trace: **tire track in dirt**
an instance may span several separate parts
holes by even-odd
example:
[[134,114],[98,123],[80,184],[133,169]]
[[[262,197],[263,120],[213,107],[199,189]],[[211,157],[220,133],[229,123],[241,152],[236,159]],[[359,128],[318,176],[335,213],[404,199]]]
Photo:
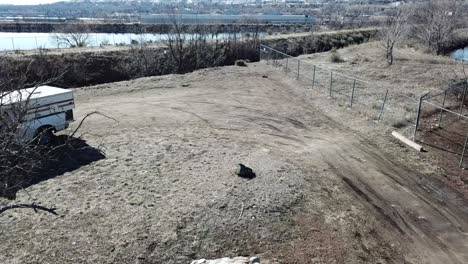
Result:
[[[416,252],[421,256],[426,256],[425,263],[466,263],[468,259],[468,254],[466,250],[468,248],[467,235],[464,231],[466,227],[466,205],[461,208],[457,206],[456,210],[446,200],[444,204],[439,203],[439,192],[429,192],[421,186],[424,182],[415,180],[423,177],[392,161],[390,157],[384,157],[371,146],[361,143],[357,144],[342,142],[338,146],[321,151],[331,170],[340,177],[343,181],[371,211],[375,211],[382,221],[387,223],[400,233],[403,239],[409,239],[415,247]],[[353,156],[362,156],[367,161],[364,163],[355,163]]]
[[[141,89],[125,93],[126,86],[102,92],[101,98],[91,98],[82,106],[92,110],[98,108],[123,115],[121,124],[108,139],[110,156],[114,161],[112,166],[104,167],[102,162],[82,169],[81,177],[63,177],[43,184],[49,191],[41,196],[48,201],[57,202],[56,188],[65,184],[83,186],[59,197],[63,204],[90,213],[84,216],[77,213],[59,220],[61,227],[50,226],[51,221],[24,217],[16,223],[6,224],[7,234],[1,249],[24,260],[30,258],[14,248],[15,243],[32,242],[29,249],[34,261],[43,262],[60,254],[79,249],[79,255],[69,254],[56,260],[65,263],[85,262],[91,254],[98,264],[110,259],[117,263],[135,263],[143,256],[148,263],[187,263],[194,258],[218,257],[239,254],[287,252],[279,257],[281,263],[291,263],[291,253],[305,254],[299,263],[403,263],[406,248],[421,257],[423,263],[467,263],[464,232],[468,216],[460,204],[445,199],[454,197],[437,191],[437,185],[397,163],[369,140],[359,137],[315,108],[295,87],[279,80],[260,78],[266,74],[253,68],[223,68],[229,79],[217,71],[185,75],[184,83],[192,78],[189,88]],[[240,161],[246,162],[258,172],[257,179],[247,182],[233,175],[230,166]],[[88,124],[92,131],[108,132],[109,126],[97,119]],[[100,211],[96,219],[86,203],[120,209]],[[33,224],[40,233],[50,233],[50,244],[40,236],[29,237],[30,228]],[[159,85],[167,86],[180,81],[181,75],[161,79]],[[144,87],[153,87],[155,82],[150,79],[136,82]],[[243,202],[245,211],[243,219],[238,216]],[[110,182],[97,181],[100,177],[110,178]],[[401,244],[393,247],[390,243],[395,241]],[[56,234],[70,235],[66,239]],[[82,242],[78,248],[72,242]],[[112,253],[105,248],[112,245]]]

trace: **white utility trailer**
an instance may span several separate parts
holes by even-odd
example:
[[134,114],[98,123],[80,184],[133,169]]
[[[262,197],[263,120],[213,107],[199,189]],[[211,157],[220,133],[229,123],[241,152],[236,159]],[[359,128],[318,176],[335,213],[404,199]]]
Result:
[[18,109],[28,109],[27,113],[23,115],[19,132],[18,139],[22,141],[27,142],[39,137],[46,143],[50,140],[54,133],[68,128],[69,124],[74,121],[73,112],[75,105],[73,91],[65,89],[49,86],[38,86],[40,87],[29,88],[7,93],[0,94],[0,109],[2,115],[8,115],[12,118],[18,117]]

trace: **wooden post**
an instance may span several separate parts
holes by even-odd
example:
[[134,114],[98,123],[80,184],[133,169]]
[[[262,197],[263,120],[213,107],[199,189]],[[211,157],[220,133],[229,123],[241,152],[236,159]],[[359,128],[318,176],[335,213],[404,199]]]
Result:
[[356,81],[354,78],[353,82],[352,91],[350,105],[351,109],[353,105],[354,94],[355,90]]
[[463,161],[465,153],[467,142],[468,144],[467,140],[468,142],[468,135],[467,135],[464,142],[463,150],[461,156],[461,158],[459,164],[460,169],[463,165]]
[[332,95],[332,91],[333,77],[333,73],[334,72],[330,71],[330,81],[329,94],[330,98]]
[[381,109],[380,113],[378,117],[378,121],[380,121],[382,114],[383,114],[385,105],[387,100],[388,93],[388,89],[387,88],[383,103]]
[[393,136],[401,141],[405,144],[411,147],[420,152],[424,150],[422,146],[416,143],[415,143],[409,139],[408,139],[399,133],[395,131],[393,131],[392,134]]
[[316,73],[316,67],[314,64],[313,73],[312,86],[312,90],[314,88]]
[[443,112],[443,108],[445,107],[445,103],[447,95],[447,90],[445,90],[444,95],[443,103],[442,104],[442,108],[440,109],[440,113],[439,118],[438,127],[441,127],[442,116]]

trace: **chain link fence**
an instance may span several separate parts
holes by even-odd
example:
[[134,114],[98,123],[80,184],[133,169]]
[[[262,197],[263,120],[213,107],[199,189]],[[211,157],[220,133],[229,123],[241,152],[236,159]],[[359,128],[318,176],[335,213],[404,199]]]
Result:
[[436,95],[424,94],[419,96],[411,96],[393,91],[382,86],[317,65],[309,61],[293,57],[265,45],[261,45],[260,52],[260,60],[285,73],[288,77],[295,78],[313,93],[331,98],[338,105],[348,107],[363,117],[389,127],[410,139],[455,155],[454,159],[460,159],[460,168],[466,165],[463,157],[467,155],[468,139],[466,132],[468,128],[468,100],[468,82],[463,88],[452,87]]
[[264,45],[261,45],[260,55],[262,61],[282,71],[289,77],[295,78],[313,92],[332,98],[336,104],[351,108],[364,117],[386,125],[392,126],[396,130],[407,137],[412,138],[415,130],[418,107],[418,99],[380,87],[378,84],[368,82],[355,77],[340,73],[312,63],[308,61],[296,58]]
[[449,154],[455,155],[459,159],[458,166],[466,169],[468,165],[465,157],[468,138],[468,116],[465,114],[468,114],[468,81],[455,86],[451,86],[442,92],[434,95],[428,95],[422,100],[421,109],[421,119],[420,123],[421,137],[425,144],[443,151]]

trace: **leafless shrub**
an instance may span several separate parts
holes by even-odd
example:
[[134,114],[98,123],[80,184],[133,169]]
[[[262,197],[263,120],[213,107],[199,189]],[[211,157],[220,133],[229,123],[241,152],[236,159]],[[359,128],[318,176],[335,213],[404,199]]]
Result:
[[411,123],[411,121],[407,119],[401,119],[403,120],[398,120],[392,123],[392,127],[399,129],[403,128],[407,126]]
[[454,36],[454,31],[458,28],[458,24],[462,15],[459,8],[460,6],[460,2],[455,0],[432,0],[422,3],[415,7],[412,16],[415,27],[415,31],[416,37],[420,40],[434,53],[438,55],[444,52],[446,46],[450,43]]
[[[12,200],[16,199],[16,193],[36,182],[40,181],[42,177],[48,176],[52,173],[60,174],[60,172],[76,166],[76,157],[72,157],[85,149],[92,150],[77,134],[84,119],[95,113],[91,113],[84,118],[76,129],[69,135],[64,135],[59,137],[51,136],[51,130],[41,130],[31,141],[22,140],[22,136],[28,128],[28,121],[35,110],[31,97],[40,86],[52,83],[59,79],[64,75],[59,75],[53,78],[36,82],[28,82],[28,76],[36,64],[32,60],[26,70],[14,76],[0,76],[0,196]],[[55,214],[55,208],[48,208],[35,203],[27,204],[9,204],[0,199],[0,213],[13,209],[24,208],[30,208],[36,211],[40,210]],[[93,154],[98,159],[104,156],[99,150],[93,149],[93,153],[85,152],[89,155]],[[48,144],[43,144],[46,137]],[[25,92],[24,88],[30,88]]]
[[330,61],[334,63],[340,63],[344,62],[344,60],[341,56],[336,49],[337,48],[333,48],[331,51],[330,56]]
[[156,53],[156,49],[153,47],[151,47],[151,44],[147,39],[145,34],[140,34],[138,40],[135,41],[135,44],[131,45],[129,49],[131,56],[130,64],[132,69],[127,69],[126,72],[132,72],[131,74],[136,77],[140,77],[149,76],[153,75],[156,69],[161,68],[160,62]]
[[[24,123],[27,116],[31,114],[31,109],[30,100],[35,91],[40,84],[46,84],[54,80],[47,81],[40,83],[27,83],[27,76],[31,69],[32,62],[30,63],[25,73],[19,78],[14,79],[9,76],[1,79],[0,84],[0,195],[9,198],[13,198],[16,191],[21,188],[36,168],[41,167],[44,162],[47,158],[50,150],[43,145],[35,142],[28,142],[24,143],[19,140],[21,133],[25,130]],[[20,93],[19,91],[27,87],[35,87],[27,94]],[[18,97],[18,103],[12,104],[10,103],[14,97]],[[37,140],[44,135],[37,135]]]
[[57,28],[55,33],[52,37],[58,48],[59,47],[73,48],[76,47],[87,47],[90,43],[90,34],[89,29],[86,25],[82,24],[67,24]]
[[379,37],[380,43],[383,48],[385,52],[385,57],[388,64],[392,66],[394,59],[394,49],[397,44],[403,39],[407,31],[407,15],[404,13],[402,8],[398,8],[394,14],[390,14],[379,31]]
[[448,88],[449,92],[457,98],[457,100],[461,100],[465,102],[465,105],[468,104],[468,100],[465,99],[468,95],[468,67],[464,64],[467,64],[465,62],[461,62],[460,64],[462,68],[461,73],[461,75],[456,72],[454,74],[451,78],[448,79]]
[[195,25],[189,26],[181,24],[176,13],[169,18],[173,28],[167,35],[165,43],[167,46],[167,54],[169,58],[168,62],[173,62],[176,73],[183,73],[203,68],[212,67],[229,64],[234,64],[236,60],[248,58],[259,59],[254,57],[258,55],[259,37],[260,31],[259,24],[253,24],[253,31],[248,35],[244,34],[244,39],[239,29],[234,25],[229,28],[233,31],[225,33],[226,36],[221,40],[219,39],[218,32],[205,25]]
[[184,59],[186,56],[186,50],[185,48],[187,40],[187,37],[183,29],[183,25],[181,24],[179,19],[176,14],[172,14],[170,18],[172,26],[171,31],[167,34],[167,38],[166,43],[171,56],[175,63],[177,69],[177,73],[183,73]]

